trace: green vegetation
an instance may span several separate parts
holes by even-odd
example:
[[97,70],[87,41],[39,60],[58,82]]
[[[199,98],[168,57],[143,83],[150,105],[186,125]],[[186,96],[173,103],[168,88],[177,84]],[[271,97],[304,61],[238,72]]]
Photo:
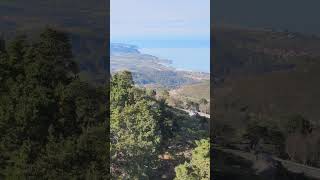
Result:
[[159,113],[152,109],[152,102],[144,99],[141,90],[133,88],[133,82],[131,72],[125,72],[116,74],[112,77],[111,86],[111,120],[110,124],[111,130],[110,135],[111,145],[110,149],[111,155],[111,174],[114,179],[120,178],[127,179],[148,179],[148,172],[152,169],[154,162],[153,162],[156,157],[156,150],[159,145],[161,136],[159,127],[157,125],[157,117],[159,117]]
[[87,78],[89,82],[93,84],[97,83],[102,84],[105,80],[105,73],[107,69],[106,62],[106,39],[107,25],[105,19],[108,15],[107,8],[107,1],[93,0],[89,2],[85,0],[78,0],[76,4],[75,2],[70,0],[48,0],[40,2],[36,0],[29,0],[28,3],[21,1],[0,1],[0,10],[1,22],[0,27],[1,31],[1,35],[5,35],[6,40],[11,40],[16,36],[20,34],[24,34],[28,35],[28,39],[37,40],[40,32],[45,28],[49,26],[64,32],[68,33],[72,47],[72,51],[74,56],[74,60],[78,65],[80,71],[79,76]]
[[70,41],[65,33],[51,29],[46,29],[41,33],[38,41],[32,42],[28,41],[26,37],[22,36],[17,37],[8,44],[2,43],[0,53],[0,79],[1,83],[0,92],[0,179],[104,179],[108,177],[108,153],[108,141],[106,135],[106,124],[107,110],[104,105],[106,101],[106,95],[102,87],[94,87],[78,78],[78,67],[73,58]]
[[209,149],[210,151],[210,144],[208,140],[202,140],[196,142],[197,146],[192,152],[192,158],[190,162],[190,163],[185,162],[184,164],[180,165],[175,168],[176,173],[176,177],[175,180],[185,180],[189,179],[192,180],[209,180],[210,178],[210,154]]
[[[71,43],[69,37],[63,32],[52,29],[45,29],[35,41],[31,41],[25,36],[19,36],[9,43],[3,40],[0,41],[0,132],[0,179],[134,179],[153,179],[164,175],[171,178],[175,178],[174,167],[183,162],[189,160],[190,155],[184,155],[196,146],[194,142],[208,137],[208,120],[204,118],[191,117],[186,113],[168,106],[167,101],[170,97],[168,90],[158,94],[154,91],[139,88],[134,85],[132,74],[127,71],[117,73],[112,76],[109,90],[109,84],[102,86],[98,84],[93,85],[84,81],[79,75],[79,65],[74,61]],[[106,108],[108,93],[110,93],[110,110]],[[108,137],[108,129],[109,125],[107,117],[110,111],[110,136]],[[191,161],[194,165],[198,162],[196,154]],[[199,150],[195,149],[195,153]]]
[[[0,179],[115,179],[119,178],[128,179],[154,179],[163,175],[173,179],[175,175],[174,167],[185,161],[189,161],[189,153],[195,146],[195,141],[208,137],[208,119],[191,118],[188,114],[170,107],[167,103],[169,93],[159,94],[161,98],[157,100],[157,92],[153,91],[148,92],[135,86],[132,79],[136,79],[139,84],[154,83],[161,83],[170,87],[196,81],[184,73],[172,71],[145,71],[141,74],[125,72],[120,73],[113,76],[110,83],[105,85],[107,67],[105,54],[107,45],[105,39],[107,25],[105,19],[107,13],[104,1],[94,0],[89,2],[81,0],[76,2],[68,0],[50,1],[41,1],[31,0],[27,3],[16,1],[0,1],[0,10],[3,16],[0,27],[6,40],[0,39]],[[48,28],[43,31],[47,23],[55,29]],[[27,35],[12,38],[19,34]],[[110,102],[110,109],[105,108]],[[108,133],[110,127],[110,138]]]
[[[208,122],[203,122],[197,118],[190,118],[188,114],[181,112],[167,105],[166,101],[169,97],[168,91],[164,91],[158,95],[155,91],[142,89],[135,86],[131,72],[125,71],[116,73],[112,76],[111,83],[110,99],[111,105],[111,129],[110,136],[111,144],[110,148],[111,156],[111,169],[112,179],[122,178],[123,179],[146,179],[164,176],[169,177],[174,177],[174,167],[187,158],[182,153],[188,151],[194,146],[192,142],[208,136]],[[202,148],[208,148],[208,141],[199,141],[199,147],[194,150],[194,154],[191,162],[197,167],[202,158],[208,158],[208,156],[202,157]],[[209,168],[209,163],[203,166]]]

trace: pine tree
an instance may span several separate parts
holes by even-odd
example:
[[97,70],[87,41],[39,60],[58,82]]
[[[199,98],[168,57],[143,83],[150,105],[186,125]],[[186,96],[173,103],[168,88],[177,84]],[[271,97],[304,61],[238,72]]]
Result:
[[111,172],[114,178],[121,177],[125,179],[147,179],[149,173],[156,158],[156,153],[157,147],[160,141],[160,133],[157,122],[158,113],[151,108],[152,104],[151,101],[144,97],[144,92],[135,89],[132,78],[131,73],[127,72],[121,72],[114,75],[111,82],[111,114],[110,135],[111,145],[110,149],[111,157]]
[[84,179],[88,176],[103,180],[109,176],[108,165],[109,158],[108,153],[108,142],[106,138],[106,116],[107,111],[105,104],[107,100],[106,95],[102,90],[80,80],[77,75],[77,66],[72,57],[71,45],[67,35],[62,32],[51,29],[47,29],[42,33],[39,42],[29,43],[26,37],[20,36],[16,38],[8,45],[7,49],[1,51],[0,58],[1,71],[0,102],[0,178],[11,179]]

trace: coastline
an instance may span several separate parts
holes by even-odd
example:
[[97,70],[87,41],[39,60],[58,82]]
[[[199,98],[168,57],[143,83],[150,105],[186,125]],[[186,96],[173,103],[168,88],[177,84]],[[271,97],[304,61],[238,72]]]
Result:
[[172,62],[168,63],[163,63],[161,62],[160,64],[171,68],[175,68],[178,71],[196,72],[209,73],[210,75],[210,48],[139,48],[139,50],[142,54],[146,54],[158,57],[159,60],[168,60]]

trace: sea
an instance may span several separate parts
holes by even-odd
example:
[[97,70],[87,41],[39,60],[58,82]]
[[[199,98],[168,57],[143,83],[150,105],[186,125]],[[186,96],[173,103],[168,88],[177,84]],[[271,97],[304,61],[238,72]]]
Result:
[[201,72],[205,72],[210,73],[210,40],[132,40],[124,42],[124,43],[138,46],[140,52],[145,54],[149,54],[157,57],[161,59],[166,59],[172,62],[169,66],[176,68],[178,70],[192,71]]

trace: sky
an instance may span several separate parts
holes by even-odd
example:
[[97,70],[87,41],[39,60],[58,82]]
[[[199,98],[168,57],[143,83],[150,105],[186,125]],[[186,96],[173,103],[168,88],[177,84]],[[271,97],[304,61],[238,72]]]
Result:
[[139,47],[142,53],[153,55],[164,59],[168,59],[172,61],[172,66],[178,69],[195,71],[210,72],[210,0],[111,0],[111,12],[110,16],[111,22],[111,42],[131,44]]
[[190,40],[208,40],[210,36],[210,27],[209,29],[210,21],[210,0],[111,0],[111,41],[132,40],[183,40],[181,41]]

